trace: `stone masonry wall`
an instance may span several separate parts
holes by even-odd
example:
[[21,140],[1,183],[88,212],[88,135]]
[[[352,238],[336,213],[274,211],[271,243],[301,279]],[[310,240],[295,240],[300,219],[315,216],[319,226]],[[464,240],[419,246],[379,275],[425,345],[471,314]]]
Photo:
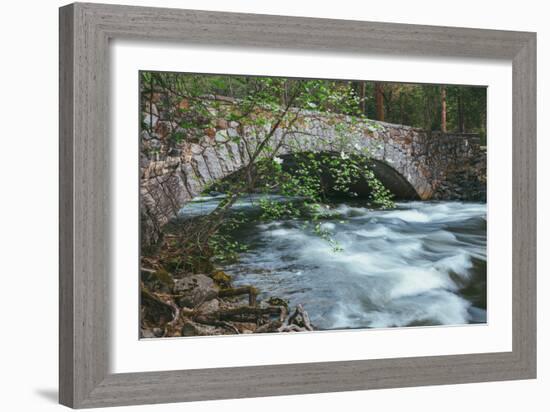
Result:
[[433,191],[431,199],[442,200],[486,201],[486,190],[487,162],[486,149],[480,146],[480,138],[474,134],[449,134],[433,133],[430,142],[426,147],[429,154],[429,165],[433,172],[432,183]]

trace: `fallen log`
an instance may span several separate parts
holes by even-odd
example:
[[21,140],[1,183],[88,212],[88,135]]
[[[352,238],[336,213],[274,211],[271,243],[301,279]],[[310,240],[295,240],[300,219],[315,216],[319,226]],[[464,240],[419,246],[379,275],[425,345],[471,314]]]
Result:
[[279,329],[282,325],[282,321],[278,320],[276,320],[263,324],[265,325],[262,325],[257,328],[256,329],[254,333],[270,333],[279,332]]
[[243,306],[221,310],[208,314],[199,314],[193,318],[196,321],[205,324],[212,324],[219,321],[244,320],[242,319],[258,321],[261,317],[269,315],[279,315],[282,321],[286,315],[286,311],[284,307],[274,306],[259,307]]
[[209,326],[214,326],[223,328],[227,329],[236,334],[240,334],[239,330],[233,325],[229,322],[225,321],[212,320],[208,320],[208,322],[203,322],[207,320],[200,316],[194,318],[195,323],[201,324]]
[[256,297],[258,293],[257,289],[251,286],[244,286],[240,287],[221,289],[218,293],[218,297],[222,298],[225,297],[229,297],[238,296],[246,294],[250,295],[249,296],[249,306],[254,307],[256,306]]

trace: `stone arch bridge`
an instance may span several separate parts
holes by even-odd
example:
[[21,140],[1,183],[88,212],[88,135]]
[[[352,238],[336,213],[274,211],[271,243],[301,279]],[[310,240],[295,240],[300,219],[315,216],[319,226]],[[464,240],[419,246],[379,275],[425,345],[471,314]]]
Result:
[[[280,126],[270,140],[270,145],[281,156],[302,152],[346,152],[355,151],[367,154],[373,161],[374,170],[378,177],[398,198],[405,199],[485,200],[486,155],[477,135],[433,132],[429,133],[412,127],[375,121],[359,122],[343,115],[329,115],[310,112],[303,115],[290,131]],[[151,117],[151,131],[142,132],[140,156],[140,212],[142,241],[144,245],[151,244],[157,240],[162,226],[175,216],[184,205],[202,192],[208,185],[241,169],[248,163],[251,154],[269,129],[269,125],[261,132],[240,127],[237,123],[218,118],[215,127],[200,132],[204,134],[193,142],[173,143],[168,137],[173,130],[170,124]],[[349,125],[342,130],[341,124]]]

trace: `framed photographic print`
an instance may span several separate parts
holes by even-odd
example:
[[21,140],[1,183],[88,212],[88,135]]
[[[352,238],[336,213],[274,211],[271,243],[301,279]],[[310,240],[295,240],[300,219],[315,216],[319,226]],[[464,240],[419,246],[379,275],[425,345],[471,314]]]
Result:
[[141,243],[141,338],[145,338],[461,324],[486,323],[486,168],[486,88],[481,87],[178,73],[144,71],[140,73]]
[[60,403],[76,408],[533,378],[536,374],[535,212],[536,36],[530,33],[75,3],[60,9]]

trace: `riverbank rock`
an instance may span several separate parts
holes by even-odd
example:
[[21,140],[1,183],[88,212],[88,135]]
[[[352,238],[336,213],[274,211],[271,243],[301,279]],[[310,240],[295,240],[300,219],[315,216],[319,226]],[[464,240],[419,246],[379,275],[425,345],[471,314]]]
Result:
[[181,331],[181,335],[185,337],[194,336],[206,336],[219,335],[224,334],[224,329],[214,326],[202,324],[190,321],[187,321],[183,326]]
[[198,306],[197,311],[203,314],[209,314],[217,312],[220,308],[220,303],[218,299],[212,299],[203,303]]
[[294,312],[285,320],[283,324],[278,330],[280,332],[292,332],[313,331],[314,329],[310,321],[308,313],[306,312],[301,304],[298,304]]
[[174,292],[177,296],[176,303],[181,307],[194,308],[209,300],[216,298],[218,294],[218,288],[210,277],[202,274],[197,274],[178,279],[175,281]]
[[267,301],[268,304],[272,306],[281,306],[285,308],[288,313],[289,310],[289,304],[288,300],[283,299],[278,297],[270,297]]
[[141,279],[143,283],[147,288],[149,290],[153,292],[172,293],[174,285],[174,281],[172,275],[162,268],[157,270],[151,269],[141,268]]
[[215,272],[214,272],[212,276],[212,278],[216,284],[217,284],[223,288],[230,288],[231,286],[231,280],[232,280],[231,276],[224,272],[224,271],[219,270]]

